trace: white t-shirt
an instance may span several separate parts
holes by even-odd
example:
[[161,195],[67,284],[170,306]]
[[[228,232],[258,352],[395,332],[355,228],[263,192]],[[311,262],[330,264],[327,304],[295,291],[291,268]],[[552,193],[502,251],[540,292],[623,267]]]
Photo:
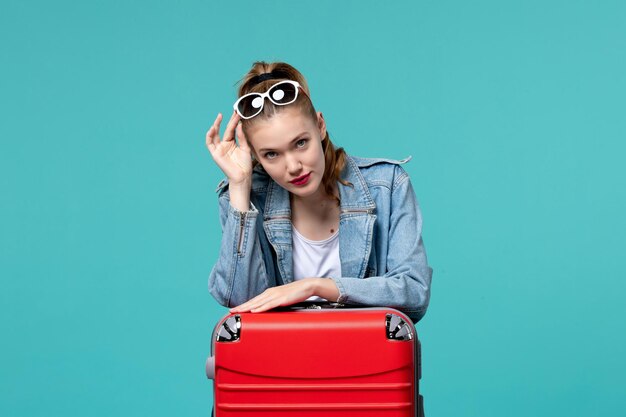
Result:
[[[325,240],[317,241],[308,239],[300,234],[292,224],[292,229],[293,251],[292,250],[294,280],[298,280],[313,277],[337,277],[341,276],[341,267],[339,253],[339,230]],[[305,301],[328,301],[318,296],[311,296]]]

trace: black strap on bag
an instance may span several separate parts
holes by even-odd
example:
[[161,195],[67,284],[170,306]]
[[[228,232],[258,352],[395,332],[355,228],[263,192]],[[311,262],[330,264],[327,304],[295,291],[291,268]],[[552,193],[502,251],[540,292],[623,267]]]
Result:
[[277,307],[270,311],[290,311],[308,309],[333,309],[345,307],[357,307],[359,306],[346,305],[341,303],[325,301],[304,301],[287,306],[283,306]]

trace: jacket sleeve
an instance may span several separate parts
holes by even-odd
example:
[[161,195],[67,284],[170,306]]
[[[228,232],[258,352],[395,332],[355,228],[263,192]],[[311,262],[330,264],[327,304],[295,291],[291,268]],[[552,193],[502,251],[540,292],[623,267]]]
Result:
[[251,201],[249,211],[242,212],[231,206],[227,190],[222,190],[218,199],[219,203],[219,212],[222,231],[221,245],[218,258],[210,273],[208,287],[211,294],[222,306],[231,307],[239,305],[259,294],[268,288],[268,279],[257,232],[257,220],[259,212]]
[[343,303],[387,306],[403,311],[416,323],[425,315],[430,299],[430,289],[433,270],[428,264],[422,237],[422,215],[411,182],[405,171],[401,169],[402,174],[398,177],[392,189],[390,218],[388,239],[387,272],[381,276],[374,276],[363,279],[348,277],[332,277],[338,287],[340,295],[337,301]]

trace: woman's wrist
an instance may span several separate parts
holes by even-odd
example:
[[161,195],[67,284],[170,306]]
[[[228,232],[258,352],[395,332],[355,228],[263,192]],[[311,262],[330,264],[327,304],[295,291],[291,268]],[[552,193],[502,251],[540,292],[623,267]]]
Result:
[[243,177],[243,179],[233,180],[235,179],[229,178],[228,179],[229,186],[232,186],[240,188],[250,187],[252,182],[252,179],[250,175]]
[[238,210],[242,212],[249,211],[250,204],[250,200],[251,180],[246,180],[236,183],[229,183],[229,190],[230,202],[233,207]]
[[314,282],[314,295],[318,296],[327,300],[331,302],[336,302],[340,295],[339,290],[333,279],[328,278],[313,278]]

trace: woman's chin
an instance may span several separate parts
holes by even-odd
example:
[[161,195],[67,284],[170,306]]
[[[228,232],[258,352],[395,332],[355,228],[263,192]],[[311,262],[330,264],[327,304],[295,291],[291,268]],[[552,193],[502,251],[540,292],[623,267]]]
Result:
[[317,183],[310,182],[304,185],[295,185],[290,183],[287,189],[289,192],[295,196],[303,198],[313,196],[318,190],[320,185],[321,184]]

